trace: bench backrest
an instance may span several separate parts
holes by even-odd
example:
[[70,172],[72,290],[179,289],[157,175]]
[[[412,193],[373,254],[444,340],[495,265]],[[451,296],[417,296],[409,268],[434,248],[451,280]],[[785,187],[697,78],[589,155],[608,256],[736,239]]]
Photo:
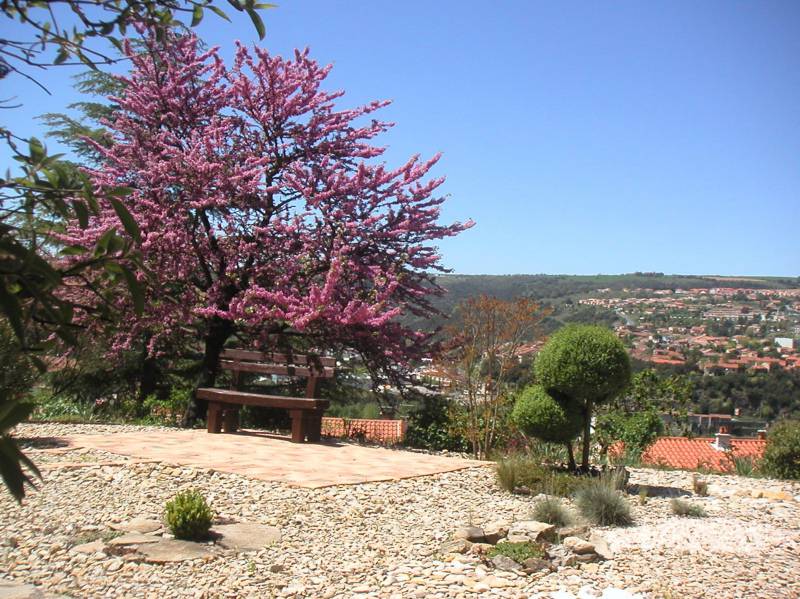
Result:
[[306,391],[306,397],[311,398],[316,394],[317,382],[319,378],[330,378],[334,376],[334,369],[336,362],[334,358],[311,355],[270,352],[262,352],[247,350],[229,349],[223,351],[220,357],[220,367],[233,373],[233,386],[238,386],[240,373],[270,374],[305,377],[308,379]]

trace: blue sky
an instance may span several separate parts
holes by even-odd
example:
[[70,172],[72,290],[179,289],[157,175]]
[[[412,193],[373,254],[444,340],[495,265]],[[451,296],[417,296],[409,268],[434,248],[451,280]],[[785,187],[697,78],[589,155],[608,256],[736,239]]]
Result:
[[[582,274],[660,271],[669,273],[799,275],[800,266],[800,1],[536,2],[289,0],[264,13],[268,34],[262,45],[279,54],[308,45],[318,61],[335,64],[329,86],[347,90],[344,103],[355,104],[382,97],[395,101],[382,116],[398,124],[383,140],[388,145],[387,160],[394,165],[412,154],[445,153],[435,173],[447,175],[444,220],[476,220],[476,227],[441,245],[445,264],[460,274],[553,273]],[[19,133],[41,135],[33,116],[60,109],[78,98],[69,85],[69,69],[61,67],[39,76],[53,91],[52,98],[16,76],[3,81],[3,96],[15,95],[25,106],[0,114]],[[235,39],[253,43],[257,37],[247,18],[237,14],[231,25],[209,14],[198,32],[229,57]]]

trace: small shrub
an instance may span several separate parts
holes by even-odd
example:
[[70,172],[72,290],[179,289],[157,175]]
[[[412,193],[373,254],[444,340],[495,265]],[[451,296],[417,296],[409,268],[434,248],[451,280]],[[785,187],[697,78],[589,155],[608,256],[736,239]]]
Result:
[[565,526],[571,523],[573,519],[569,511],[562,503],[560,499],[553,497],[548,497],[536,502],[533,509],[532,518],[537,521],[560,526]]
[[194,540],[201,540],[207,538],[212,521],[213,514],[202,494],[194,490],[179,492],[171,501],[166,504],[166,521],[171,531],[177,539]]
[[590,522],[604,526],[615,525],[622,526],[629,525],[633,522],[630,513],[630,507],[626,499],[614,487],[606,477],[601,477],[590,481],[579,489],[575,497],[576,504],[581,514]]
[[800,421],[784,421],[775,425],[768,434],[766,447],[762,463],[764,471],[768,476],[785,479],[800,479]]
[[573,496],[583,482],[583,478],[565,472],[561,472],[544,466],[539,462],[538,458],[522,454],[518,454],[501,458],[497,465],[497,473],[498,481],[502,488],[511,492],[525,487],[533,495],[541,493],[565,497]]
[[537,558],[541,559],[545,556],[545,552],[542,546],[536,543],[530,542],[513,543],[511,542],[500,542],[487,552],[487,557],[491,558],[500,555],[507,557],[521,564],[526,560],[532,558]]
[[674,498],[670,503],[673,514],[686,517],[702,518],[707,516],[706,512],[702,506]]
[[407,427],[404,442],[407,446],[432,450],[443,450],[464,452],[470,449],[469,442],[460,431],[458,407],[442,396],[436,396],[421,400],[420,405],[407,416]]
[[742,476],[751,477],[758,475],[759,467],[758,460],[753,456],[738,456],[732,455],[730,459],[733,467],[733,471],[738,475]]
[[639,502],[640,505],[646,505],[649,491],[649,487],[645,485],[640,485],[638,490]]
[[708,483],[700,478],[696,475],[694,475],[692,480],[693,484],[693,490],[696,495],[704,497],[708,496]]

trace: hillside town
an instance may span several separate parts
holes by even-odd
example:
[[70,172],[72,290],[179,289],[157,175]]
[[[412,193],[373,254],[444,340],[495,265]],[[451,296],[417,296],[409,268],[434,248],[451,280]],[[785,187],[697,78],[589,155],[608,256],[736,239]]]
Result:
[[665,290],[633,289],[614,294],[601,288],[593,297],[578,300],[579,304],[593,306],[614,311],[621,321],[615,328],[618,334],[630,347],[632,357],[656,365],[695,368],[706,374],[726,372],[769,372],[777,368],[792,370],[800,367],[797,339],[800,335],[800,289],[755,289],[724,287],[726,288]]

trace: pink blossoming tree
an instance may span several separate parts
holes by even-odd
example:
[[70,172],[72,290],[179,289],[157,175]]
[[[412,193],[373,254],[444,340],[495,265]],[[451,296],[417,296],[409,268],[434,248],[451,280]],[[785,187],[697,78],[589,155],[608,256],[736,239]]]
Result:
[[[204,357],[199,386],[214,385],[221,349],[234,333],[260,348],[285,331],[300,332],[318,348],[351,348],[361,353],[371,368],[398,382],[410,361],[429,350],[430,337],[403,326],[397,318],[406,310],[419,315],[433,312],[429,299],[443,291],[433,281],[433,273],[443,270],[434,242],[464,231],[471,223],[437,224],[443,198],[435,195],[443,179],[426,177],[439,157],[424,161],[415,156],[394,170],[376,160],[385,151],[371,141],[391,125],[368,116],[389,103],[381,100],[355,109],[338,109],[334,103],[344,94],[321,88],[330,70],[298,51],[291,60],[239,46],[232,66],[225,66],[216,49],[201,51],[195,35],[169,38],[163,46],[151,38],[143,54],[127,49],[132,64],[115,118],[106,124],[115,140],[109,149],[101,148],[103,166],[89,173],[97,185],[125,185],[134,190],[122,200],[138,224],[141,235],[137,242],[148,277],[143,315],[136,316],[129,296],[114,299],[126,317],[116,339],[120,350],[145,337],[154,355],[176,339],[201,343]],[[112,205],[107,205],[87,228],[71,227],[64,239],[70,245],[92,247],[103,233],[120,222]],[[188,420],[201,416],[204,406],[193,406]]]

